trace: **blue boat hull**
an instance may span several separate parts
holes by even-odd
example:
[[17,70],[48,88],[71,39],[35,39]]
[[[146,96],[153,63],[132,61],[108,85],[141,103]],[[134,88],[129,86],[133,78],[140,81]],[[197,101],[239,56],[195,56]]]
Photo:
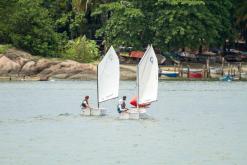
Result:
[[173,78],[178,77],[178,73],[161,73],[161,75],[162,75]]

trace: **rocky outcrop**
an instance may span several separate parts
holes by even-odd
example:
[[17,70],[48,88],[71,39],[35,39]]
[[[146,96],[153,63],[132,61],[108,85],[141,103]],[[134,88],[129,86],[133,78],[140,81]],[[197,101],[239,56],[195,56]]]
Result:
[[30,54],[26,52],[15,48],[10,48],[12,49],[8,49],[5,53],[4,56],[5,56],[12,60],[15,60],[19,58],[28,59],[33,59],[34,57]]
[[24,75],[22,74],[26,75],[24,74],[29,75],[34,75],[35,73],[36,68],[35,65],[36,63],[33,61],[27,61],[29,62],[25,63],[20,72],[20,74]]
[[[47,59],[34,56],[26,52],[16,49],[10,49],[4,54],[0,55],[0,76],[12,76],[14,74],[22,79],[29,77],[35,77],[35,81],[37,79],[44,81],[51,79],[63,79],[92,80],[96,79],[96,75],[97,69],[95,64],[88,64],[80,63],[75,61],[69,60],[62,61],[57,59]],[[136,76],[135,71],[135,67],[127,66],[121,66],[121,79],[127,80],[131,79],[135,79]]]
[[50,67],[50,66],[58,64],[59,62],[54,61],[50,61],[46,59],[41,59],[39,60],[38,60],[36,64],[37,72],[40,72],[45,69]]
[[136,78],[136,66],[125,65],[121,65],[120,70],[121,71],[120,74],[120,78],[123,80],[135,80]]
[[88,76],[96,74],[96,66],[95,66],[91,64],[82,64],[74,61],[68,60],[67,61],[63,61],[65,62],[51,64],[51,63],[38,74],[39,76],[43,76],[47,75],[48,77],[62,79],[87,79],[87,77],[90,77],[90,79],[95,76]]
[[20,69],[20,65],[17,63],[11,60],[7,57],[5,56],[1,56],[0,59],[0,73],[1,75],[14,74],[18,73]]
[[22,67],[29,61],[31,60],[29,59],[27,59],[25,58],[20,57],[13,60],[20,65]]

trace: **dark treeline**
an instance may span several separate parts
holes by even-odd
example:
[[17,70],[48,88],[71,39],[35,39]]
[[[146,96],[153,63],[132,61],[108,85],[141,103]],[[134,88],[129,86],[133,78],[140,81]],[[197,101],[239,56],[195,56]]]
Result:
[[38,0],[0,0],[0,43],[5,44],[11,44],[16,47],[26,50],[34,54],[52,57],[65,57],[87,62],[97,59],[99,52],[95,40],[102,42],[107,48],[111,45],[116,47],[123,46],[130,46],[136,49],[143,49],[146,45],[151,43],[162,51],[175,50],[186,47],[193,49],[197,49],[202,46],[205,47],[222,47],[226,40],[232,41],[242,39],[247,41],[247,1],[241,0],[138,0]]

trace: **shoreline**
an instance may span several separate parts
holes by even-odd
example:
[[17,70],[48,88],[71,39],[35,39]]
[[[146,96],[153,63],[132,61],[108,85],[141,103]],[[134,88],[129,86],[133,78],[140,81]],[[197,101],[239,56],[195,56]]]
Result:
[[[24,51],[12,48],[8,50],[3,54],[0,54],[0,81],[38,81],[61,80],[77,80],[79,81],[96,80],[97,76],[97,62],[91,63],[80,63],[72,60],[43,58],[32,55]],[[244,74],[241,80],[234,80],[237,81],[247,81],[247,63],[242,63],[239,70],[239,63],[211,64],[209,67],[205,68],[205,64],[199,63],[192,63],[184,62],[179,65],[171,66],[166,66],[160,65],[160,70],[169,72],[178,73],[178,77],[174,78],[167,77],[163,75],[159,78],[160,80],[173,81],[221,81],[218,79],[224,75],[233,75],[237,78],[240,77],[240,72]],[[125,61],[122,61],[124,64],[120,64],[120,81],[129,80],[136,81],[136,76],[137,64],[125,64]],[[188,75],[194,71],[192,70],[198,70],[195,72],[201,74],[201,78],[192,78]],[[211,68],[217,69],[213,73]]]
[[[53,78],[45,80],[39,79],[41,78],[36,76],[30,77],[26,77],[24,80],[22,77],[8,76],[0,76],[0,82],[19,82],[24,81],[28,82],[39,81],[96,81],[96,79],[91,79],[87,78],[83,79],[63,79]],[[202,82],[211,82],[222,81],[218,78],[188,78],[184,77],[172,78],[166,77],[162,77],[158,79],[160,80],[158,81],[170,81],[168,82],[177,81],[186,81],[197,82],[195,81]],[[136,81],[136,79],[130,78],[126,78],[122,79],[119,80],[123,81]],[[246,82],[247,80],[246,78],[242,78],[241,80],[234,80],[232,81],[239,82]]]

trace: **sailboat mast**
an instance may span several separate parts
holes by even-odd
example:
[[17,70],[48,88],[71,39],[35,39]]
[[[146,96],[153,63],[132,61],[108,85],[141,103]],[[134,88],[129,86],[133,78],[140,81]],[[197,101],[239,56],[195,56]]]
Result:
[[99,90],[98,77],[98,64],[97,67],[97,106],[99,110]]
[[139,109],[139,68],[137,64],[137,109]]

